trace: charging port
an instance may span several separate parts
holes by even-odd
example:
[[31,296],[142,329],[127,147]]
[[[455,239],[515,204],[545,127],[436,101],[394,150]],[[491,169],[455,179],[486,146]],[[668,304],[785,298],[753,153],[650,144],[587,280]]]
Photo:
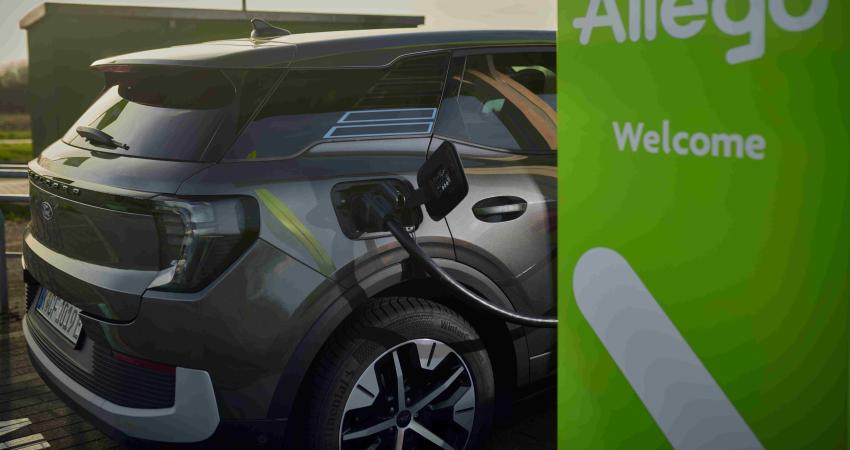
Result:
[[[405,203],[411,197],[414,190],[410,183],[400,179],[374,179],[341,183],[334,186],[331,193],[335,212],[343,233],[350,239],[370,239],[389,235],[389,231],[385,225],[384,209],[391,211],[393,218],[403,225],[408,232],[413,232],[423,220],[421,209],[408,207]],[[370,202],[376,201],[387,202],[380,211],[375,209]]]

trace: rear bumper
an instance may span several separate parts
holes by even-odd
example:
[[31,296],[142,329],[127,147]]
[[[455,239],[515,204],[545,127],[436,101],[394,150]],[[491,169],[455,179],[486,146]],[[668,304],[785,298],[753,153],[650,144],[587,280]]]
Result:
[[[130,271],[86,264],[66,257],[40,244],[28,233],[23,246],[25,275],[34,295],[36,286],[47,289],[87,313],[82,315],[84,342],[96,343],[106,354],[119,353],[174,367],[203,369],[210,379],[221,422],[279,421],[288,417],[299,385],[290,379],[299,380],[308,367],[301,356],[293,360],[296,349],[324,307],[316,301],[318,293],[336,296],[335,285],[322,275],[260,239],[221,276],[198,293],[177,293],[145,289],[149,283]],[[150,409],[166,409],[171,403],[151,405],[125,403],[101,392],[71,372],[63,372],[89,392],[114,405],[138,409],[150,416]],[[92,381],[111,386],[116,383],[100,382],[90,360],[85,359],[85,344],[75,353],[59,344],[59,352],[73,359],[90,373]],[[40,326],[41,318],[34,313],[30,319],[30,338],[38,343],[40,330],[51,336],[52,329]],[[170,386],[179,390],[180,380],[174,379]],[[285,367],[295,367],[286,374],[287,382],[283,382]],[[41,352],[52,358],[50,346]],[[131,314],[112,314],[119,308]],[[54,362],[61,370],[65,366]]]
[[147,409],[127,407],[115,404],[91,392],[62,372],[48,357],[35,341],[25,318],[23,322],[23,330],[32,362],[43,375],[44,380],[60,391],[77,405],[106,425],[127,436],[140,439],[164,442],[198,442],[206,439],[214,433],[219,424],[220,418],[211,379],[206,371],[177,367],[176,372],[175,399],[173,406],[167,408]]

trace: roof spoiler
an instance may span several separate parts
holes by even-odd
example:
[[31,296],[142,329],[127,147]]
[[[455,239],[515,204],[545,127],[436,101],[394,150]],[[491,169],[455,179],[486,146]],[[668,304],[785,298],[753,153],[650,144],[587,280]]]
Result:
[[94,69],[103,72],[130,72],[136,70],[136,66],[165,66],[204,69],[280,68],[287,68],[295,54],[295,45],[276,41],[271,39],[254,41],[247,39],[239,40],[223,41],[184,45],[138,52],[110,57],[96,61],[90,66]]

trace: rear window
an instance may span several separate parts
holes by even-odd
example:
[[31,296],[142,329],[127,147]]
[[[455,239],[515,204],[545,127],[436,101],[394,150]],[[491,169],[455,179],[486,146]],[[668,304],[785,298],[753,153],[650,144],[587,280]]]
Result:
[[[150,69],[125,73],[107,73],[107,86],[103,93],[69,130],[63,139],[66,143],[88,149],[156,159],[194,161],[215,159],[219,156],[210,151],[217,139],[231,143],[241,120],[247,119],[246,109],[252,112],[280,72],[253,71],[231,72],[208,70]],[[93,127],[106,133],[116,140],[130,147],[126,150],[112,148],[88,142],[76,133],[77,126]],[[242,86],[250,88],[243,91]]]
[[265,105],[238,138],[228,154],[226,159],[235,160],[291,157],[320,141],[364,139],[426,135],[432,133],[448,63],[447,53],[404,58],[387,69],[290,70]]

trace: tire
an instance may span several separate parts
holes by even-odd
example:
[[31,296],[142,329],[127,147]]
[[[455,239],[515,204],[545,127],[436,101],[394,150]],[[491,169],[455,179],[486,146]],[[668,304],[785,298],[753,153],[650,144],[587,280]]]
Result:
[[[477,449],[480,438],[488,434],[493,420],[494,382],[491,363],[482,341],[470,324],[454,311],[442,305],[425,299],[392,297],[376,299],[353,316],[325,344],[311,370],[303,432],[302,447],[316,450],[374,448],[395,448],[401,438],[405,448],[423,449],[440,447],[431,443],[448,443],[453,448]],[[397,378],[392,377],[399,370],[404,374],[405,399],[399,402]],[[382,431],[362,435],[377,427]],[[391,421],[394,427],[386,428]]]

